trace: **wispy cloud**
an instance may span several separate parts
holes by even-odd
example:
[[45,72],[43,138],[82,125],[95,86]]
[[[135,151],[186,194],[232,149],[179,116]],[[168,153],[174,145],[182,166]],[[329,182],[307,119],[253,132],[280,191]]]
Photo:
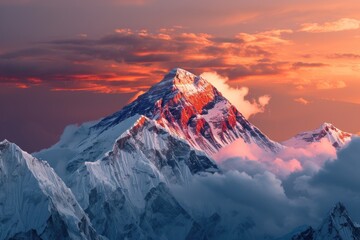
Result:
[[328,66],[330,65],[323,63],[321,63],[305,62],[296,62],[292,64],[295,69],[302,68],[316,68]]
[[299,97],[301,98],[295,98],[294,101],[301,104],[306,105],[307,105],[311,102],[310,101],[305,99],[306,98]]
[[302,24],[300,31],[307,32],[316,33],[335,32],[348,30],[352,30],[359,29],[360,27],[360,20],[349,18],[342,18],[340,19],[335,21],[322,23],[306,23]]
[[347,86],[345,82],[341,80],[319,80],[316,84],[317,89],[323,90],[332,89],[336,89],[345,88]]
[[349,59],[360,59],[360,54],[348,53],[334,53],[336,54],[332,54],[328,55],[329,58],[340,59],[338,58],[342,59],[340,58]]
[[245,87],[237,88],[229,86],[229,78],[222,76],[215,72],[205,72],[200,75],[214,85],[232,104],[236,106],[237,109],[243,114],[246,119],[258,113],[264,112],[265,108],[269,103],[271,98],[267,95],[260,96],[258,99],[247,100],[246,97],[248,97],[249,89]]

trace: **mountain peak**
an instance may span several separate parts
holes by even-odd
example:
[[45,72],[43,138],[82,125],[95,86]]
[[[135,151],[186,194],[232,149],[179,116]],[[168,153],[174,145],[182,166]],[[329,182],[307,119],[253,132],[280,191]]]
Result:
[[357,227],[349,216],[347,211],[344,205],[339,201],[333,208],[327,217],[317,231],[316,235],[319,237],[316,239],[359,239],[360,235],[360,229]]
[[294,137],[282,143],[287,146],[298,147],[303,147],[308,144],[315,142],[319,142],[324,139],[326,139],[337,149],[341,149],[347,143],[351,140],[352,134],[343,131],[337,128],[331,123],[325,122],[318,128],[314,130],[310,131],[303,132],[298,134]]
[[195,75],[190,72],[182,68],[176,67],[177,68],[173,68],[169,73],[180,74],[188,74]]
[[180,68],[174,68],[159,82],[151,87],[148,91],[141,95],[135,100],[116,113],[104,118],[90,127],[91,134],[98,136],[99,134],[109,131],[117,126],[125,120],[137,115],[142,115],[154,121],[168,131],[177,136],[188,141],[195,149],[203,151],[210,155],[215,153],[222,147],[231,143],[240,137],[247,143],[252,142],[269,151],[276,151],[280,146],[269,139],[254,126],[246,120],[242,114],[212,85],[205,79]]
[[12,151],[16,150],[20,150],[22,151],[17,145],[11,142],[6,139],[4,139],[4,140],[0,142],[0,152]]
[[184,97],[198,94],[207,90],[207,94],[213,94],[213,92],[217,90],[208,82],[204,79],[190,72],[180,68],[174,68],[168,73],[164,76],[163,80],[153,86],[149,91],[152,91],[161,89],[164,94],[166,89],[168,93],[182,93]]
[[[70,190],[49,165],[48,163],[39,160],[24,151],[14,143],[5,140],[0,143],[0,177],[1,193],[3,197],[0,198],[0,239],[51,239],[56,236],[59,239],[68,239],[69,235],[73,239],[99,239],[90,222],[78,203]],[[36,221],[34,221],[34,216],[36,216]]]
[[331,215],[334,216],[338,216],[347,215],[347,211],[343,203],[339,202],[337,203],[336,203],[331,212]]
[[157,84],[155,86],[159,84],[161,85],[162,83],[167,82],[171,82],[175,84],[176,83],[175,79],[178,82],[185,82],[189,83],[189,80],[192,81],[190,80],[194,81],[197,76],[192,73],[181,68],[174,68],[171,70],[166,74],[165,75],[162,81],[161,81]]
[[314,240],[335,239],[350,240],[356,239],[360,239],[360,228],[353,222],[348,213],[344,205],[338,201],[317,229],[310,227],[300,232],[293,234],[286,235],[286,237],[280,239],[303,240]]
[[332,123],[326,122],[325,122],[321,124],[320,128],[324,129],[328,127],[329,128],[334,128],[332,127],[336,128],[335,127]]
[[332,131],[339,132],[344,132],[338,128],[334,125],[332,123],[324,122],[323,125],[322,123],[318,129],[318,131],[324,130],[324,131],[328,132]]
[[2,145],[6,146],[11,144],[11,142],[6,139],[4,139],[4,140],[0,142],[0,146],[4,146]]

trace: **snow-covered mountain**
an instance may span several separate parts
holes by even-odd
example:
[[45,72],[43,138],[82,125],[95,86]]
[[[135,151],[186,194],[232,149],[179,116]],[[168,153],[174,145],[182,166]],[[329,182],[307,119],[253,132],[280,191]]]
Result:
[[[138,116],[138,119],[130,129],[125,132],[117,139],[112,151],[107,153],[103,158],[93,162],[86,162],[68,178],[68,183],[83,208],[88,213],[93,224],[97,231],[111,239],[124,238],[130,235],[139,237],[144,235],[144,230],[141,224],[141,214],[149,213],[151,209],[147,209],[151,198],[147,196],[152,189],[156,189],[162,184],[187,184],[191,179],[192,175],[197,173],[210,174],[218,171],[216,164],[202,152],[195,149],[184,140],[170,133],[156,122],[144,116]],[[163,197],[162,204],[169,204],[176,201],[169,191]],[[108,208],[110,210],[99,213],[99,209]],[[182,220],[192,222],[189,217]]]
[[118,112],[100,121],[93,128],[107,129],[136,114],[141,114],[156,121],[171,132],[185,139],[196,148],[205,152],[210,155],[222,147],[241,137],[246,142],[252,142],[257,144],[267,151],[277,151],[277,144],[269,139],[258,129],[246,120],[243,116],[217,89],[204,79],[182,69],[176,68],[166,75],[162,81],[152,87],[144,94],[140,96],[133,102]]
[[[154,223],[149,223],[146,216],[151,216],[156,209],[150,208],[152,199],[148,194],[155,189],[164,193],[161,183],[167,186],[174,184],[188,184],[194,174],[209,174],[219,171],[217,164],[209,157],[222,147],[237,139],[242,139],[247,143],[255,144],[265,151],[276,152],[281,146],[269,139],[243,117],[240,112],[207,81],[179,68],[173,70],[147,92],[118,112],[97,122],[85,123],[78,127],[72,125],[66,129],[59,142],[52,147],[35,154],[38,158],[47,160],[71,189],[79,203],[88,215],[97,232],[111,239],[126,238],[145,238],[148,233],[159,234],[159,229],[148,230],[155,227]],[[178,210],[182,226],[189,226],[181,232],[177,231],[179,239],[185,238],[187,234],[202,234],[200,228],[185,210]],[[169,190],[161,198],[162,204],[174,206],[179,205]],[[169,228],[175,230],[179,222]],[[155,221],[163,221],[159,217]]]
[[315,142],[319,142],[324,139],[328,140],[336,149],[340,149],[347,144],[351,140],[352,134],[342,131],[333,125],[329,123],[323,123],[319,128],[312,131],[308,131],[300,133],[294,137],[282,143],[283,145],[288,146],[299,148],[299,147],[303,147],[311,143]]
[[16,145],[6,141],[0,142],[0,239],[89,239],[101,239],[94,230],[87,216],[80,206],[70,190],[46,162],[40,161],[23,151]]
[[193,147],[204,152],[210,156],[224,146],[240,138],[247,143],[255,143],[266,151],[276,152],[281,146],[272,141],[258,129],[246,120],[240,112],[214,87],[204,79],[182,69],[176,68],[167,74],[163,80],[153,86],[145,93],[119,111],[97,122],[91,122],[83,124],[79,127],[71,126],[66,129],[60,141],[52,147],[35,154],[39,158],[47,160],[61,176],[76,170],[79,164],[86,161],[94,161],[100,158],[107,152],[111,150],[116,139],[136,121],[138,115],[143,115],[156,122],[170,133],[184,139]]
[[292,235],[281,238],[281,240],[343,240],[360,240],[360,227],[352,221],[345,207],[342,203],[337,203],[332,210],[317,229],[311,228],[313,227],[308,227],[305,229]]
[[[215,173],[222,177],[222,170],[212,158],[219,150],[238,140],[253,146],[269,155],[275,155],[287,146],[296,147],[327,139],[337,148],[344,146],[351,138],[350,134],[342,132],[329,124],[325,124],[317,130],[300,134],[282,145],[271,140],[245,119],[241,113],[215,88],[204,79],[177,67],[167,74],[162,80],[121,110],[101,120],[67,127],[58,143],[31,156],[7,141],[0,143],[0,240],[12,237],[16,239],[101,239],[216,239],[220,236],[225,239],[253,239],[256,234],[256,225],[251,218],[240,218],[237,213],[232,212],[230,217],[225,218],[216,212],[210,216],[192,216],[192,209],[183,207],[173,193],[174,186],[188,187],[192,182],[194,175],[202,175],[206,177]],[[312,235],[316,230],[308,229]],[[35,221],[32,216],[38,216]]]

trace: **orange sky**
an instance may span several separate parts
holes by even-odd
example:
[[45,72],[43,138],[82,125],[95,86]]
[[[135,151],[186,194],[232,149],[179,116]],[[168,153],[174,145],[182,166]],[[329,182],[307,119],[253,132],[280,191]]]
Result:
[[[319,0],[289,1],[280,0],[268,2],[260,1],[231,0],[223,1],[214,0],[184,1],[147,0],[139,1],[92,0],[85,3],[81,0],[74,1],[16,0],[0,2],[0,33],[2,37],[0,41],[0,84],[4,87],[15,87],[24,89],[37,88],[47,89],[51,92],[66,91],[75,95],[79,92],[95,92],[101,100],[103,94],[116,94],[130,97],[146,90],[173,67],[181,67],[197,74],[205,72],[215,72],[226,81],[230,88],[249,87],[249,94],[242,97],[251,102],[261,96],[271,96],[263,112],[249,118],[266,133],[277,140],[284,140],[299,131],[315,128],[325,121],[332,122],[338,127],[351,132],[360,132],[360,110],[360,1]],[[114,112],[126,102],[111,105]],[[0,138],[8,137],[4,130],[0,129]],[[93,118],[102,117],[99,112]]]

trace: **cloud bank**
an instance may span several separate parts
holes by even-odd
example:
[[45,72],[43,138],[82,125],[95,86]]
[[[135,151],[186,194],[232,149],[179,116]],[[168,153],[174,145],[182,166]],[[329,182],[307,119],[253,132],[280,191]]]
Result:
[[[107,93],[133,93],[146,90],[171,69],[175,67],[181,67],[196,74],[214,71],[234,81],[251,77],[279,76],[295,69],[323,67],[325,64],[317,63],[308,64],[288,61],[277,61],[278,48],[292,43],[283,36],[293,31],[280,29],[250,34],[246,33],[239,33],[229,37],[223,37],[205,33],[196,33],[176,27],[151,31],[146,29],[136,30],[125,28],[118,28],[114,32],[98,38],[91,38],[86,33],[79,34],[75,37],[42,42],[27,48],[0,52],[0,83],[25,88],[33,86],[47,86],[53,90],[88,91]],[[269,98],[265,97],[258,100],[259,107],[267,102]]]
[[[217,174],[206,176],[197,176],[187,187],[174,187],[173,192],[181,201],[182,205],[200,220],[212,217],[214,213],[219,213],[221,219],[212,231],[222,230],[237,231],[230,226],[235,225],[243,231],[242,239],[247,239],[253,237],[257,239],[263,239],[267,237],[277,237],[289,232],[295,228],[304,224],[317,226],[336,202],[343,201],[356,222],[360,219],[360,205],[358,201],[360,195],[359,176],[357,171],[360,167],[359,155],[360,143],[360,138],[355,137],[350,144],[338,153],[325,141],[313,144],[303,148],[283,149],[275,159],[266,154],[261,154],[252,148],[243,151],[239,151],[239,143],[231,148],[227,149],[228,155],[221,154],[221,165],[224,170],[224,174]],[[226,231],[221,236],[227,238]],[[195,213],[201,208],[201,213]],[[239,227],[245,225],[249,227],[245,228]]]

